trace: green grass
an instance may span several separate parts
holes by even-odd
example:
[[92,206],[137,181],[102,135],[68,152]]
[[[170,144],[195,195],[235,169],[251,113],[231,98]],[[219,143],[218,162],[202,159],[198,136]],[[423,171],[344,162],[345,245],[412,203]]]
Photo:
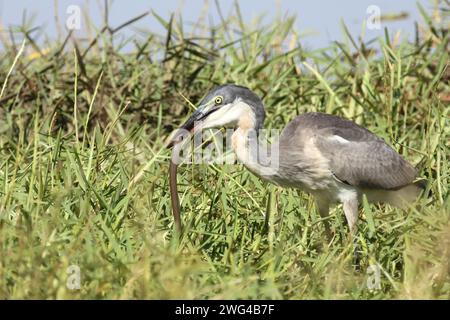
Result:
[[[124,53],[119,43],[104,29],[98,31],[95,42],[70,41],[61,40],[43,45],[36,43],[30,25],[20,29],[27,39],[24,52],[19,55],[20,47],[5,41],[0,57],[0,84],[4,87],[0,99],[0,297],[10,299],[35,298],[53,299],[92,298],[166,298],[211,299],[223,298],[328,299],[450,298],[449,103],[449,55],[448,14],[442,11],[441,26],[429,18],[428,24],[421,26],[416,43],[398,42],[391,36],[362,43],[348,36],[347,41],[314,51],[304,49],[292,18],[277,21],[272,25],[245,25],[239,18],[227,17],[217,26],[199,25],[195,34],[187,34],[178,19],[160,20],[167,30],[166,36],[146,33],[146,41],[136,42],[134,51]],[[246,85],[263,97],[267,112],[266,129],[281,128],[296,116],[307,111],[329,112],[354,120],[385,139],[420,170],[420,174],[428,179],[432,197],[420,199],[407,210],[365,204],[353,244],[346,240],[348,230],[341,207],[333,209],[330,220],[336,238],[327,246],[323,224],[309,195],[294,190],[284,189],[265,183],[238,165],[186,165],[179,168],[179,188],[185,232],[179,242],[174,236],[168,184],[168,162],[171,152],[163,147],[167,137],[192,111],[180,93],[196,104],[213,85],[228,82]],[[78,265],[81,273],[81,289],[72,291],[67,286],[67,267]],[[380,290],[368,290],[366,283],[370,265],[379,265],[381,272]]]

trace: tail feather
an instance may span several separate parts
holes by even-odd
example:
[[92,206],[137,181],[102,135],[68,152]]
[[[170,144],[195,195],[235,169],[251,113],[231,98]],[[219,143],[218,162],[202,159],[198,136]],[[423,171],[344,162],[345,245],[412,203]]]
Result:
[[425,190],[427,188],[428,184],[428,180],[424,179],[420,179],[422,180],[419,180],[413,183],[416,186],[422,190]]
[[427,184],[426,180],[421,180],[405,186],[397,190],[372,190],[367,192],[366,194],[369,202],[379,203],[378,202],[388,203],[396,207],[403,208],[407,208],[411,203],[415,201],[426,188]]

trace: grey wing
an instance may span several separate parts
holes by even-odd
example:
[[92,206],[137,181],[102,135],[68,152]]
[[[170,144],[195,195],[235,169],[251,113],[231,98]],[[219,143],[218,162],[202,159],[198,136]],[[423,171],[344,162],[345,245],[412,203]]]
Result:
[[381,139],[369,131],[365,130],[356,130],[353,128],[325,128],[316,132],[314,139],[314,143],[320,151],[330,162],[330,168],[334,175],[340,180],[348,184],[364,188],[385,189],[397,189],[413,182],[417,175],[416,169],[405,160],[393,149]]

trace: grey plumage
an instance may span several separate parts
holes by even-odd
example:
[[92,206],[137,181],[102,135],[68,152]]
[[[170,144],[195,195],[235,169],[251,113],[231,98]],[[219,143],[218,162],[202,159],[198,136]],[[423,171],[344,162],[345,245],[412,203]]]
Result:
[[[307,113],[298,117],[287,126],[285,136],[292,135],[290,131],[294,130],[292,138],[302,139],[302,131],[306,136],[311,135],[315,144],[325,158],[329,160],[330,170],[339,180],[352,186],[363,188],[384,189],[395,190],[413,182],[417,175],[416,169],[407,162],[383,140],[368,130],[352,122],[333,115],[318,113]],[[347,143],[332,138],[336,136],[343,138]]]
[[364,193],[370,202],[386,202],[399,207],[404,207],[406,203],[414,200],[422,189],[413,183],[417,175],[417,170],[405,160],[383,140],[368,130],[352,122],[333,115],[314,112],[300,115],[288,124],[280,136],[280,170],[273,178],[273,182],[283,186],[295,187],[311,193],[315,196],[319,212],[323,218],[327,216],[331,205],[341,202],[351,230],[355,228],[358,215],[358,204]]
[[243,101],[250,106],[255,114],[256,122],[256,130],[261,129],[265,119],[265,112],[263,104],[261,99],[253,92],[246,87],[234,84],[225,84],[216,87],[209,92],[202,100],[199,105],[205,105],[215,97],[218,96],[222,96],[224,99],[222,104],[224,105],[232,103],[238,99]]

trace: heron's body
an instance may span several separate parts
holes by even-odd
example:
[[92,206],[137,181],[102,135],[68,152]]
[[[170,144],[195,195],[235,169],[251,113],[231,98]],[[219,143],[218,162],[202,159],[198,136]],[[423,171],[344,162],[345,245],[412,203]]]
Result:
[[257,162],[242,156],[250,154],[246,127],[240,127],[236,130],[233,139],[240,142],[232,144],[240,161],[250,170],[264,179],[281,186],[300,189],[315,196],[319,211],[322,216],[327,216],[331,206],[338,203],[343,203],[345,215],[352,230],[357,220],[359,203],[364,193],[370,202],[386,202],[396,206],[402,206],[407,202],[414,200],[421,190],[413,182],[417,175],[416,169],[407,162],[394,150],[381,139],[366,129],[352,122],[333,115],[318,113],[307,113],[297,117],[286,126],[279,139],[279,167],[276,171],[270,167],[260,166]]
[[278,159],[276,167],[261,163],[252,148],[258,147],[252,132],[261,128],[265,113],[261,100],[247,88],[233,85],[225,85],[215,89],[206,97],[205,101],[220,97],[228,103],[218,107],[204,107],[192,118],[202,120],[202,128],[232,126],[236,128],[232,138],[232,146],[238,158],[250,171],[264,179],[281,186],[301,189],[315,196],[320,214],[326,217],[331,206],[341,202],[350,228],[354,229],[358,216],[358,205],[364,193],[370,202],[386,202],[400,207],[418,196],[420,189],[414,183],[417,173],[416,169],[405,160],[381,138],[351,121],[332,115],[321,113],[306,113],[299,116],[289,123],[282,132],[276,146]]

